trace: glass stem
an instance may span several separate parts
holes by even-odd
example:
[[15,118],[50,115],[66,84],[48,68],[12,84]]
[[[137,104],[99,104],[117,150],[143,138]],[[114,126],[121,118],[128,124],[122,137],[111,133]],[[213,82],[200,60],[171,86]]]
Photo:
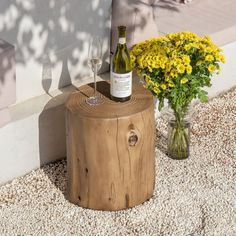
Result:
[[96,79],[97,81],[97,66],[95,63],[94,68],[94,97],[96,97],[97,84]]

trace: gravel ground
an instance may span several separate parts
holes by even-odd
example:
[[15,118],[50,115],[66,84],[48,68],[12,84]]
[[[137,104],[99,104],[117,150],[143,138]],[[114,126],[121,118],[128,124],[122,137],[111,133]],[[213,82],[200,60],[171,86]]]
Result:
[[64,197],[66,182],[66,160],[47,165],[21,178],[16,179],[10,183],[0,187],[0,235],[112,235],[149,235],[198,236],[202,235],[213,236],[236,236],[236,230],[236,97],[236,89],[212,100],[206,104],[197,104],[196,113],[192,123],[191,144],[191,155],[189,159],[181,161],[172,160],[165,155],[166,124],[160,117],[157,122],[156,169],[156,185],[153,198],[143,204],[128,210],[115,212],[107,212],[95,211],[81,208],[70,203]]

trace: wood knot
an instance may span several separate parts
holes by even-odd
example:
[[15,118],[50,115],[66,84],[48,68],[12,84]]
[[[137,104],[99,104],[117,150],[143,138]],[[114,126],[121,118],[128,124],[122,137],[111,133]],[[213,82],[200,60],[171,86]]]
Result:
[[136,131],[131,130],[133,131],[130,131],[128,139],[129,146],[135,146],[137,144],[138,140],[138,135],[134,132]]

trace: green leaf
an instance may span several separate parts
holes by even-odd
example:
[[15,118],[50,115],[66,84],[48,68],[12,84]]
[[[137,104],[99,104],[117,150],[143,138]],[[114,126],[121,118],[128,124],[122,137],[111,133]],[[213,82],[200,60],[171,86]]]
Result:
[[164,99],[163,98],[159,98],[158,110],[161,111],[161,110],[164,106]]
[[199,90],[198,94],[198,98],[199,98],[201,102],[207,102],[208,100],[208,93],[207,92],[203,90]]

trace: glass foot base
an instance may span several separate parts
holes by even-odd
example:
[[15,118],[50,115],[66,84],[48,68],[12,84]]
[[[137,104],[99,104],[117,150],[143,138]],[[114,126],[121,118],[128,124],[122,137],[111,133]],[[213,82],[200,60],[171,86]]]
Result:
[[184,160],[189,158],[189,155],[183,156],[174,156],[171,154],[167,152],[167,156],[172,159],[177,160]]
[[92,96],[94,97],[90,97],[86,99],[86,103],[90,105],[99,105],[103,103],[105,101],[100,97],[95,96],[97,97]]

